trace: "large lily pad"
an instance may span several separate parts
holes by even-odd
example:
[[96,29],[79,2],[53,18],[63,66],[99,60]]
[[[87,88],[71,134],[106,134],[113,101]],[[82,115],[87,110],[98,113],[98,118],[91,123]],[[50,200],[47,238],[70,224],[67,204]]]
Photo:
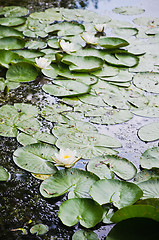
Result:
[[159,168],[159,147],[153,147],[155,148],[150,148],[145,151],[142,155],[140,159],[141,167],[144,168],[148,169],[155,168]]
[[158,222],[151,219],[145,218],[132,218],[120,222],[116,224],[114,228],[111,230],[106,238],[106,240],[128,240],[126,239],[133,240],[138,240],[145,239],[143,240],[158,239],[159,237],[158,229],[159,225],[159,223]]
[[64,224],[67,226],[72,226],[80,222],[80,224],[86,228],[90,228],[95,226],[97,223],[101,221],[103,213],[103,210],[99,204],[91,199],[87,199],[83,198],[82,199],[78,198],[79,199],[70,199],[61,204],[60,208],[59,209],[59,217],[63,223]]
[[138,136],[142,141],[149,142],[154,141],[159,139],[159,122],[153,122],[155,123],[151,123],[143,126],[138,130]]
[[27,15],[29,11],[27,8],[19,6],[7,6],[5,7],[1,7],[0,10],[0,14],[5,16],[6,17],[19,17]]
[[27,82],[35,80],[38,74],[37,70],[32,64],[24,62],[20,62],[22,63],[18,63],[14,65],[10,66],[6,74],[6,76],[9,81],[18,82]]
[[0,26],[0,38],[11,37],[18,37],[22,38],[23,36],[23,34],[19,31],[15,29],[14,29],[11,27],[4,26]]
[[9,17],[5,18],[0,18],[0,25],[9,26],[15,26],[20,25],[25,23],[26,19],[25,18],[15,17]]
[[103,60],[97,57],[91,56],[81,56],[67,55],[62,58],[62,62],[68,65],[69,65],[69,67],[70,71],[81,72],[90,72],[95,71],[101,68],[103,64]]
[[131,205],[133,206],[128,206],[118,210],[115,212],[111,219],[111,221],[115,222],[119,222],[124,220],[126,219],[133,218],[137,218],[141,217],[145,218],[149,218],[154,220],[159,221],[159,209],[157,209],[153,206],[147,205]]
[[135,181],[135,183],[137,183],[141,182],[146,181],[152,178],[159,178],[159,169],[155,169],[149,170],[145,169],[137,173],[134,179]]
[[9,174],[7,170],[1,166],[0,167],[0,181],[7,181],[9,178]]
[[90,87],[87,85],[78,81],[72,80],[57,80],[53,82],[55,83],[53,84],[44,84],[42,88],[44,91],[54,96],[62,97],[71,96],[76,96],[80,95],[85,94],[90,91]]
[[64,194],[68,192],[68,198],[90,198],[89,192],[90,186],[96,181],[100,179],[95,175],[95,174],[78,169],[70,169],[66,170],[64,169],[58,171],[52,176],[43,181],[40,187],[40,191],[43,196],[47,198],[57,197]]
[[132,183],[128,182],[126,182],[114,179],[103,179],[94,183],[90,189],[90,194],[95,201],[102,205],[102,204],[111,203],[118,208],[122,208],[126,206],[131,205],[141,198],[143,194],[142,190],[136,185]]
[[28,145],[24,147],[19,148],[15,151],[13,155],[13,159],[16,165],[25,170],[30,172],[42,174],[53,174],[56,172],[56,168],[53,163],[53,161],[51,157],[54,156],[55,152],[57,152],[57,151],[56,147],[51,146],[47,144],[41,143],[36,143],[34,144]]
[[0,65],[1,65],[6,68],[9,68],[9,64],[11,63],[15,63],[13,62],[19,59],[21,59],[21,58],[18,54],[8,50],[0,50]]
[[99,45],[105,48],[110,49],[118,48],[128,46],[129,44],[127,41],[121,38],[111,37],[102,37],[104,38],[100,38],[98,42]]
[[[116,155],[107,155],[103,157],[99,157],[92,160],[88,163],[87,169],[90,171],[95,173],[95,174],[99,172],[99,168],[101,170],[101,174],[100,172],[99,175],[103,176],[102,172],[105,172],[106,176],[108,175],[109,177],[103,177],[106,178],[111,178],[110,175],[111,175],[110,173],[113,172],[119,177],[125,180],[128,180],[134,177],[137,172],[137,170],[135,166],[125,158],[122,158]],[[109,170],[109,171],[105,168],[107,167]],[[108,174],[109,172],[109,175]]]
[[135,15],[143,13],[145,10],[141,8],[139,8],[135,6],[121,6],[123,7],[118,7],[113,9],[113,12],[124,15]]
[[142,199],[155,198],[159,198],[159,179],[149,179],[149,180],[139,183],[138,186],[142,189],[143,193],[143,195]]

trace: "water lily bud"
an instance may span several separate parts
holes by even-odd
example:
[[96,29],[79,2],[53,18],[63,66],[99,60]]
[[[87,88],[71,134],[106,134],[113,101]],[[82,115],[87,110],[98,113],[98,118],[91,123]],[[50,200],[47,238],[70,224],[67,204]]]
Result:
[[94,27],[96,31],[102,33],[100,32],[104,32],[105,28],[105,24],[96,24]]

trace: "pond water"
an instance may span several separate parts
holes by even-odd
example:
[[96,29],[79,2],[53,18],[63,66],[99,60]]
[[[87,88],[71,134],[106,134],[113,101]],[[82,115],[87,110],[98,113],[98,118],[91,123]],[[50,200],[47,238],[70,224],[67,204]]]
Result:
[[[55,199],[47,200],[42,197],[39,192],[39,186],[40,180],[32,177],[32,175],[16,167],[12,159],[12,154],[20,145],[15,138],[0,137],[0,157],[4,167],[8,170],[11,175],[10,181],[0,184],[0,208],[1,212],[0,217],[0,239],[13,240],[19,240],[24,239],[29,240],[33,239],[46,240],[51,240],[56,239],[60,240],[67,239],[71,239],[74,232],[82,227],[78,225],[70,228],[63,225],[58,217],[58,211],[61,201],[66,200],[66,197],[60,197]],[[80,0],[74,1],[69,0],[67,1],[63,0],[59,1],[51,0],[43,1],[45,0],[24,0],[18,1],[12,0],[4,1],[0,0],[0,6],[10,6],[14,5],[27,7],[31,12],[44,10],[51,7],[80,8],[91,10],[100,14],[109,16],[113,19],[117,19],[125,21],[130,21],[136,17],[116,14],[112,12],[113,8],[127,5],[140,7],[146,10],[141,16],[158,16],[159,8],[158,0],[153,0],[149,1],[145,0],[132,1],[108,0],[92,0],[84,1]],[[97,125],[96,126],[100,133],[107,134],[120,140],[123,146],[119,151],[120,156],[129,159],[139,170],[139,159],[142,153],[148,148],[158,146],[158,142],[154,142],[146,143],[140,140],[137,136],[137,130],[142,126],[149,123],[158,121],[159,119],[146,118],[135,116],[130,121],[120,124],[107,126]],[[45,79],[39,77],[36,81],[28,84],[23,84],[23,86],[9,92],[8,96],[1,96],[0,104],[2,105],[6,104],[21,103],[21,102],[35,104],[41,107],[55,101],[42,91],[41,87]],[[22,235],[21,231],[14,231],[11,229],[23,228],[25,224],[27,224],[30,219],[35,223],[42,223],[49,226],[49,232],[42,236],[36,236],[29,233],[26,235]],[[113,226],[114,225],[107,225],[99,224],[91,230],[96,232],[100,240],[104,240],[107,235]],[[51,129],[53,125],[44,120],[43,121],[43,125],[45,129]],[[76,166],[82,169],[84,163],[80,163]]]

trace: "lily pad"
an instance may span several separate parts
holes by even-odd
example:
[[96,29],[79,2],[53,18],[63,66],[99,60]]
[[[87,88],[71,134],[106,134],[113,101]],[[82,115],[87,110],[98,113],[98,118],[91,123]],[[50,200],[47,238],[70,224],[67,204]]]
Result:
[[103,210],[101,206],[96,202],[91,199],[79,198],[75,199],[70,199],[62,203],[59,209],[59,218],[61,219],[62,223],[66,225],[67,226],[72,226],[78,223],[79,222],[83,227],[88,228],[94,227],[97,223],[101,221],[103,213]]
[[135,6],[123,6],[121,7],[115,8],[112,10],[115,14],[116,13],[124,15],[137,15],[142,13],[146,11],[145,10],[141,8],[139,8]]
[[120,222],[116,224],[113,228],[109,233],[106,239],[107,240],[128,240],[126,239],[133,240],[140,240],[142,239],[147,240],[154,239],[158,239],[159,235],[158,230],[159,224],[158,222],[151,219],[145,218],[132,218]]
[[142,141],[149,142],[159,140],[159,122],[153,122],[155,123],[151,123],[143,126],[138,130],[138,136]]
[[148,169],[155,168],[159,168],[159,147],[152,147],[154,148],[150,148],[145,151],[140,158],[141,167],[144,168]]
[[1,166],[0,167],[0,181],[7,181],[9,178],[9,174],[7,170]]
[[61,104],[55,104],[51,106],[47,106],[43,108],[42,107],[41,113],[42,117],[49,121],[54,122],[63,123],[67,123],[68,121],[67,116],[66,118],[64,113],[68,111],[72,111],[72,108],[68,106]]
[[19,55],[24,57],[25,58],[29,58],[27,59],[33,58],[40,57],[44,56],[44,53],[36,50],[24,49],[22,50],[17,50],[13,51],[15,52]]
[[19,49],[23,48],[25,45],[25,44],[24,40],[13,37],[3,37],[5,38],[1,38],[0,41],[0,49],[10,50]]
[[27,15],[29,12],[29,10],[27,8],[19,6],[8,6],[4,7],[1,7],[0,10],[0,15],[4,15],[6,17],[19,17]]
[[31,144],[40,142],[44,142],[50,144],[55,144],[56,138],[52,135],[48,133],[42,132],[37,132],[33,135],[32,136],[27,134],[23,133],[18,134],[17,139],[19,143],[25,146]]
[[142,199],[155,198],[159,198],[159,179],[149,179],[149,180],[142,182],[138,183],[138,186],[142,189],[143,193],[143,195]]
[[141,217],[145,218],[149,218],[159,222],[159,209],[156,209],[155,207],[148,205],[133,205],[131,206],[127,206],[123,208],[116,211],[110,220],[116,223],[122,221],[126,219],[133,218],[141,218]]
[[139,58],[131,53],[125,52],[126,53],[122,52],[124,53],[107,54],[106,54],[104,58],[107,63],[117,66],[124,67],[131,67],[129,68],[136,66],[139,62]]
[[134,82],[135,86],[146,91],[154,93],[159,93],[159,73],[148,72],[146,73],[139,73],[135,75],[133,79],[133,84]]
[[62,58],[62,62],[68,65],[69,65],[69,67],[70,71],[81,72],[90,72],[95,71],[101,68],[103,64],[103,60],[97,57],[91,56],[83,56],[85,57],[79,56],[67,55]]
[[88,92],[89,92],[90,88],[89,86],[83,83],[73,80],[56,80],[55,79],[54,84],[44,84],[42,88],[44,91],[52,95],[60,97],[72,96],[76,96],[84,94]]
[[99,179],[95,174],[78,169],[74,168],[75,169],[69,169],[67,170],[63,169],[58,171],[52,176],[48,178],[42,182],[40,188],[40,192],[44,197],[49,198],[57,197],[62,195],[68,192],[68,198],[90,198],[89,191],[90,187],[95,181],[99,180]]
[[110,66],[106,64],[104,64],[102,68],[103,69],[97,70],[99,71],[94,71],[92,74],[96,76],[101,78],[102,77],[110,77],[118,75],[119,71],[118,68]]
[[33,226],[32,226],[30,230],[30,233],[35,234],[36,232],[36,235],[42,235],[48,232],[49,229],[47,225],[41,224],[37,224]]
[[127,41],[121,38],[111,37],[102,37],[104,38],[100,38],[98,42],[99,45],[105,48],[110,49],[118,48],[128,46],[129,44]]
[[53,163],[53,161],[51,157],[57,152],[57,149],[54,147],[44,143],[37,143],[29,145],[19,148],[15,151],[13,155],[13,159],[16,165],[21,168],[27,171],[35,173],[44,174],[53,174],[56,172],[56,168]]
[[24,62],[20,62],[22,63],[13,64],[15,65],[10,66],[6,74],[7,80],[15,82],[27,82],[35,80],[38,74],[37,70],[32,64]]
[[113,203],[114,206],[118,208],[122,208],[126,206],[134,204],[137,200],[141,198],[143,194],[142,190],[136,185],[134,183],[121,181],[116,179],[103,179],[94,183],[90,189],[90,194],[94,200],[98,202],[100,204]]
[[88,231],[81,229],[83,230],[80,230],[74,233],[72,237],[72,240],[87,240],[85,239],[90,240],[98,240],[98,238],[97,234],[92,231]]
[[23,36],[23,34],[19,31],[15,29],[14,29],[11,27],[4,26],[0,26],[0,38],[11,37],[18,37],[22,38]]
[[20,25],[25,23],[26,19],[25,18],[15,17],[8,17],[4,18],[0,18],[0,25],[7,26],[15,26]]
[[[114,172],[117,176],[125,180],[128,180],[133,178],[137,172],[137,170],[135,166],[125,158],[122,158],[116,155],[107,155],[103,157],[99,157],[92,160],[88,163],[87,169],[92,172],[92,169],[95,174],[99,172],[99,168],[101,171],[101,174],[99,175],[103,175],[102,172],[105,171],[107,175],[109,173],[109,179],[111,178],[110,175],[110,173]],[[107,167],[109,170],[109,171],[105,168]],[[107,177],[103,177],[107,179],[108,179]],[[93,165],[92,163],[93,161]]]
[[134,179],[135,183],[137,183],[141,182],[146,181],[152,178],[159,178],[159,169],[155,169],[149,170],[145,169],[137,173]]
[[9,68],[9,64],[14,63],[14,61],[19,60],[17,59],[21,59],[21,58],[18,54],[8,50],[0,50],[0,65],[1,65],[6,68]]
[[103,154],[114,154],[114,151],[109,148],[114,148],[121,147],[121,143],[116,139],[107,135],[105,135],[93,132],[91,134],[91,132],[86,134],[84,133],[80,133],[68,135],[65,135],[57,139],[56,145],[59,149],[60,148],[64,149],[68,147],[69,148],[72,150],[76,150],[81,157],[83,158],[90,159],[97,156],[101,156]]

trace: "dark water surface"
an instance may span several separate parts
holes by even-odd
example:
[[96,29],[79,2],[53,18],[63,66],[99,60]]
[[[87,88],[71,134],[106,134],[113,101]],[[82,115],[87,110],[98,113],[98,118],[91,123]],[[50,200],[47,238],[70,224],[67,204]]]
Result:
[[[65,239],[71,239],[71,237],[76,230],[81,228],[77,225],[74,227],[68,228],[62,224],[58,217],[58,209],[61,202],[65,200],[65,198],[47,200],[41,197],[39,190],[40,180],[35,179],[32,175],[16,167],[12,159],[12,153],[21,145],[13,138],[0,137],[0,160],[2,164],[11,174],[11,180],[5,183],[0,183],[0,239],[9,240],[25,240],[38,239],[51,240],[56,239],[60,240]],[[140,7],[145,8],[146,12],[141,16],[156,16],[159,12],[159,4],[157,0],[148,1],[146,0],[131,1],[109,0],[93,0],[83,1],[79,0],[75,1],[67,0],[58,1],[52,0],[43,1],[45,0],[0,0],[0,6],[9,6],[14,5],[27,7],[31,12],[43,10],[50,7],[81,8],[98,12],[100,14],[106,15],[123,20],[131,20],[131,17],[116,15],[110,11],[115,7],[133,5]],[[145,119],[140,117],[134,116],[133,119],[126,123],[113,126],[99,127],[99,132],[117,137],[122,142],[123,147],[120,151],[120,156],[125,157],[133,162],[138,169],[139,167],[139,157],[143,151],[152,146],[157,146],[157,143],[150,143],[146,144],[142,142],[137,138],[136,131],[141,126],[152,121],[152,119]],[[0,104],[12,104],[18,102],[22,102],[36,104],[41,107],[51,101],[41,89],[41,84],[44,79],[38,79],[37,82],[27,84],[15,90],[10,92],[6,98],[2,97],[3,100]],[[22,235],[22,231],[10,231],[13,229],[22,228],[31,219],[34,224],[41,223],[45,224],[49,226],[49,232],[42,236],[36,236],[28,233],[28,235]],[[100,240],[106,239],[105,238],[112,227],[99,224],[93,230],[97,233]],[[52,124],[42,122],[46,129],[52,129]]]

